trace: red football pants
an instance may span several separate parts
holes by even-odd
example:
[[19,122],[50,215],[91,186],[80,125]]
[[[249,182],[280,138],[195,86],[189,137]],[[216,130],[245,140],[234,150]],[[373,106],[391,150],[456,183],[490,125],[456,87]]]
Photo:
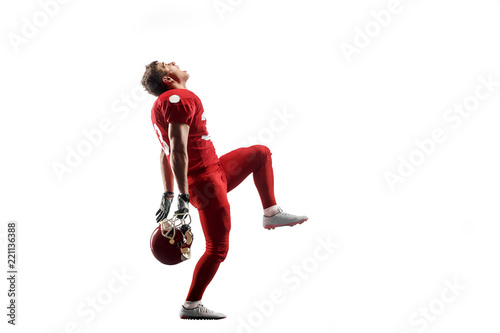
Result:
[[206,242],[206,251],[199,260],[194,270],[192,283],[186,301],[192,301],[201,300],[204,292],[216,273],[220,264],[226,257],[229,245],[229,234],[231,226],[230,215],[230,208],[226,194],[240,184],[249,174],[253,173],[253,177],[264,208],[276,205],[274,194],[274,184],[271,153],[267,147],[260,145],[255,145],[247,148],[239,148],[224,155],[219,158],[219,164],[214,169],[193,177],[188,177],[189,186],[190,202],[198,211]]

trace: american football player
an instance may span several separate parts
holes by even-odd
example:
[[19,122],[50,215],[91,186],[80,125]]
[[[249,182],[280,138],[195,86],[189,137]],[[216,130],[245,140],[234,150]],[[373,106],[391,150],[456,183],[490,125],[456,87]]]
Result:
[[197,208],[206,242],[206,250],[197,263],[194,270],[192,282],[186,299],[180,310],[180,317],[184,319],[221,319],[227,317],[222,313],[213,311],[205,307],[201,301],[204,292],[216,273],[220,264],[226,258],[231,225],[230,208],[226,194],[240,184],[247,176],[252,175],[263,206],[263,228],[270,229],[303,223],[308,217],[285,213],[277,204],[275,198],[271,152],[266,146],[260,145],[237,149],[218,158],[206,126],[207,120],[201,101],[194,93],[185,87],[190,75],[185,71],[181,70],[175,62],[163,62],[153,61],[147,67],[141,82],[149,93],[157,97],[151,112],[151,118],[154,129],[162,146],[160,157],[161,171],[164,189],[160,207],[156,215],[159,222],[167,217],[174,194],[174,178],[178,187],[178,209],[175,213],[189,213],[189,204]]

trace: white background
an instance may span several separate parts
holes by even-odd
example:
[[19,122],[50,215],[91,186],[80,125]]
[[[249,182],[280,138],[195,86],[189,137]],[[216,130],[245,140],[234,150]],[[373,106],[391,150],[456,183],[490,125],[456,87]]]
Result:
[[[473,95],[481,76],[500,82],[499,0],[462,1],[401,0],[398,13],[348,60],[340,48],[343,42],[353,45],[358,31],[375,22],[369,12],[385,10],[391,1],[228,1],[220,1],[231,8],[220,14],[212,1],[68,1],[24,43],[14,48],[8,36],[22,36],[23,26],[42,10],[39,1],[3,2],[0,9],[2,32],[0,219],[2,251],[6,251],[6,224],[10,220],[18,221],[18,326],[7,325],[7,280],[1,283],[2,330],[25,332],[164,332],[180,329],[208,332],[296,332],[314,329],[318,332],[498,332],[499,295],[498,240],[500,87],[497,88],[456,130],[442,119],[447,109]],[[123,99],[137,89],[146,64],[154,60],[175,61],[192,75],[187,85],[204,103],[209,130],[219,155],[247,144],[249,136],[257,136],[273,150],[277,201],[288,212],[308,215],[311,220],[300,226],[267,231],[262,228],[260,200],[250,178],[230,194],[232,225],[229,254],[204,296],[204,305],[227,314],[227,319],[215,322],[180,321],[178,311],[188,291],[193,268],[204,250],[204,240],[195,209],[193,260],[170,268],[155,261],[148,246],[162,192],[159,167],[160,147],[150,123],[150,109],[155,97],[144,96],[127,107]],[[406,158],[417,149],[415,140],[429,139],[434,128],[442,128],[448,137],[392,192],[383,173],[397,173],[399,155]],[[52,165],[65,162],[69,150],[87,140],[83,133],[97,128],[103,119],[109,119],[114,126],[82,161],[59,179]],[[296,116],[281,129],[265,137],[276,110],[287,110]],[[314,255],[320,239],[340,242],[340,247],[319,262]],[[125,272],[131,279],[115,294],[106,291],[116,272]],[[440,301],[442,293],[448,296],[446,280],[466,286],[452,302]],[[78,309],[91,309],[85,302],[96,297],[106,302],[94,316],[80,314]],[[436,316],[424,321],[414,313],[431,306]],[[289,281],[293,267],[309,270],[308,276]],[[269,306],[272,290],[283,292],[282,303]],[[259,311],[256,302],[268,307]]]

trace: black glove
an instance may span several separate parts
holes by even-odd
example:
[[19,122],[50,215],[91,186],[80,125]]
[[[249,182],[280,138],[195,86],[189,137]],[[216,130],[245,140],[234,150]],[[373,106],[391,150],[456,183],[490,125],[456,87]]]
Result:
[[189,214],[189,194],[185,194],[181,193],[178,197],[178,210],[173,214],[178,215],[179,215],[179,218],[183,218],[187,215]]
[[174,192],[168,192],[168,191],[163,193],[160,207],[156,213],[156,221],[159,222],[167,218],[171,205],[172,200],[174,196]]

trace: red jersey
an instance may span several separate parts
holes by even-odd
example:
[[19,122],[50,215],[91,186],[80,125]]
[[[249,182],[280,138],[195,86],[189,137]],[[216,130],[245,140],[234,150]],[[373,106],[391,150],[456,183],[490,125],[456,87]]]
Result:
[[203,107],[200,99],[191,91],[184,89],[171,89],[160,95],[153,106],[151,114],[152,123],[159,140],[170,161],[170,144],[168,136],[168,127],[170,123],[184,123],[190,126],[187,145],[188,161],[188,175],[189,175],[218,164],[218,158],[206,127],[206,120]]

